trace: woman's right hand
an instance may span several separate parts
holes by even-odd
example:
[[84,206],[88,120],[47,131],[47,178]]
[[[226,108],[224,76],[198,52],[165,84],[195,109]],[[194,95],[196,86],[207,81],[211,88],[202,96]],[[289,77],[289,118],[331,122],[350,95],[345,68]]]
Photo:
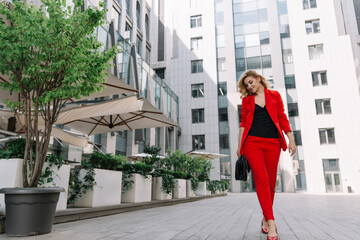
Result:
[[237,152],[237,156],[240,157],[241,156],[240,151],[241,147],[238,147]]

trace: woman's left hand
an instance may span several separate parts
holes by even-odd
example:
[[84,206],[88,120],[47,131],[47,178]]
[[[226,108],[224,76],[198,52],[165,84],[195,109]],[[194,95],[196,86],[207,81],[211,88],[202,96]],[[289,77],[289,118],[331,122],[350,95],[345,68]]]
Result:
[[296,146],[294,141],[289,141],[288,147],[290,155],[291,156],[293,156],[296,152]]

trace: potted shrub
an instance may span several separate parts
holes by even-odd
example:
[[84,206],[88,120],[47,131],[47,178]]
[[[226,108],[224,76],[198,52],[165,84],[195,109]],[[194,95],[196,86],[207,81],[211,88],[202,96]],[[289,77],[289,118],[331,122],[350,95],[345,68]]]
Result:
[[75,168],[73,175],[73,181],[70,186],[69,193],[69,202],[73,202],[75,207],[92,207],[114,205],[121,204],[122,174],[122,171],[116,171],[122,168],[122,167],[127,161],[126,157],[119,155],[105,154],[98,152],[93,152],[88,160],[83,160],[81,164],[83,168]]
[[197,177],[199,181],[198,189],[197,187],[196,191],[196,195],[201,196],[208,195],[207,186],[207,181],[209,181],[209,179],[210,171],[212,167],[212,163],[208,160],[202,159],[202,160],[198,162],[200,163],[199,170],[197,173]]
[[174,172],[172,173],[175,179],[175,186],[173,192],[173,198],[175,199],[186,198],[187,194],[187,188],[186,179],[190,178],[189,177],[186,173],[180,172]]
[[140,163],[128,164],[130,163],[123,165],[122,196],[121,202],[131,202],[131,203],[151,201],[152,179],[150,173],[153,169],[152,166],[145,163]]
[[[23,187],[28,189],[15,188],[11,189],[5,188],[0,190],[0,192],[5,194],[6,210],[6,231],[8,235],[21,236],[50,233],[57,200],[62,189],[42,188],[37,187],[47,155],[52,127],[59,115],[61,108],[71,99],[78,99],[82,96],[86,96],[101,89],[101,83],[106,80],[106,71],[109,66],[109,62],[116,56],[117,46],[105,52],[98,51],[102,44],[95,39],[93,34],[97,27],[101,26],[104,22],[106,11],[103,6],[99,8],[90,6],[83,11],[81,1],[73,1],[72,11],[68,11],[65,0],[42,0],[42,7],[31,6],[23,1],[12,1],[12,3],[0,3],[0,54],[3,58],[0,62],[0,73],[9,77],[9,81],[3,81],[1,87],[5,90],[19,95],[19,102],[7,102],[7,106],[16,112],[20,112],[24,117],[25,151],[23,159]],[[19,198],[32,196],[35,202],[27,204],[18,204]],[[44,207],[40,206],[40,202],[46,202]],[[49,196],[49,202],[45,201],[46,196]],[[40,207],[37,211],[31,207]],[[31,148],[34,141],[35,149]],[[24,211],[25,207],[32,208]]]
[[152,182],[153,186],[152,188],[153,194],[153,199],[156,200],[172,199],[172,193],[175,187],[175,179],[172,171],[165,169],[156,169],[152,174],[153,178]]

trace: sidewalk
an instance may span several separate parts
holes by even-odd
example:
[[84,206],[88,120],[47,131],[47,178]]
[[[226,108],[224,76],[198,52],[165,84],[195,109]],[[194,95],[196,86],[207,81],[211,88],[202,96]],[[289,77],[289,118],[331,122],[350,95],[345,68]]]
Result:
[[[117,239],[152,240],[165,240],[169,239],[176,240],[198,240],[205,239],[209,240],[256,239],[266,239],[266,235],[260,232],[261,212],[255,193],[231,194],[227,196],[207,199],[194,202],[162,207],[141,210],[103,217],[53,225],[53,231],[49,234],[32,237],[12,238],[8,237],[4,234],[0,234],[0,239],[44,240],[51,239],[57,240],[72,239],[77,240],[108,239],[113,240]],[[275,197],[275,216],[280,239],[284,240],[299,239],[336,239],[340,240],[355,239],[360,239],[360,195],[318,195],[278,193]]]

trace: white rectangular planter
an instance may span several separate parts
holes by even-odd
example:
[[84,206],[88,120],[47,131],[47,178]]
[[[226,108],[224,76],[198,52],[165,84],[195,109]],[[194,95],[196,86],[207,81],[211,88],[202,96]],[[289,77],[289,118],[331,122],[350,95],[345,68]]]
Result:
[[173,198],[175,199],[186,198],[186,180],[184,179],[175,179],[175,187],[173,191]]
[[[22,169],[23,159],[0,159],[0,188],[21,187],[23,186]],[[5,215],[5,209],[4,194],[0,194],[0,215]]]
[[198,189],[197,187],[196,194],[198,196],[203,196],[207,195],[207,189],[206,182],[199,182]]
[[[101,169],[94,169],[96,175],[94,176],[96,184],[93,188],[93,190],[89,190],[80,198],[74,203],[74,207],[92,207],[113,205],[117,205],[121,203],[121,198],[122,176],[122,172],[118,171],[105,170]],[[86,169],[81,169],[79,175],[79,179],[82,180],[86,174]]]
[[192,197],[196,196],[195,195],[195,191],[193,191],[192,187],[191,180],[186,180],[186,196],[187,198]]
[[[53,165],[50,169],[53,171],[52,177],[53,179],[53,183],[47,183],[42,186],[51,187],[61,187],[65,189],[65,192],[61,192],[59,198],[59,200],[57,204],[56,211],[59,211],[66,210],[67,206],[68,189],[69,185],[70,169],[70,165],[62,165],[59,170],[58,167]],[[45,162],[44,165],[42,172],[44,172],[47,166],[48,168],[49,164],[49,163]]]
[[153,199],[156,200],[172,199],[172,193],[168,194],[165,193],[162,189],[162,177],[154,177],[152,181]]
[[151,201],[152,180],[151,176],[148,176],[146,179],[143,175],[139,174],[132,174],[132,176],[128,180],[133,181],[133,182],[129,188],[123,192],[121,199],[121,202],[131,202],[129,203],[146,202]]

